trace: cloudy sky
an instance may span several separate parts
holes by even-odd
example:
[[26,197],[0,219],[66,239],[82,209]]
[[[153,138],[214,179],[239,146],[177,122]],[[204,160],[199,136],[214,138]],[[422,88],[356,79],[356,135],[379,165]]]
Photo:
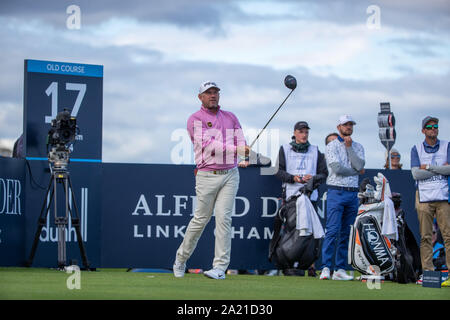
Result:
[[[275,159],[280,145],[289,142],[296,121],[305,120],[311,125],[310,141],[324,151],[324,137],[335,129],[340,114],[351,114],[357,122],[353,138],[366,148],[366,168],[380,168],[384,163],[385,150],[379,140],[377,118],[381,102],[389,102],[396,118],[397,139],[395,147],[400,151],[405,168],[409,168],[409,152],[412,145],[423,139],[420,129],[421,119],[430,114],[440,119],[440,139],[450,139],[450,2],[446,0],[356,1],[289,1],[213,0],[47,1],[1,0],[0,5],[0,143],[11,147],[22,131],[23,103],[23,60],[31,59],[104,65],[103,112],[103,162],[150,163],[193,163],[190,144],[185,131],[186,119],[200,107],[197,95],[199,84],[206,80],[216,81],[221,88],[221,107],[237,114],[249,143],[290,91],[283,85],[284,76],[292,73],[300,84],[268,127],[267,134],[257,146],[257,150]],[[69,29],[66,22],[70,16],[66,11],[71,4],[80,7],[80,29]]]

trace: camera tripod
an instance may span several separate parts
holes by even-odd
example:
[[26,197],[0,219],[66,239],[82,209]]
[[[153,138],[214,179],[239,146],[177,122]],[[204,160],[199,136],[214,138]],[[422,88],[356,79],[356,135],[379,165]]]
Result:
[[[80,223],[78,211],[72,186],[69,173],[66,167],[68,165],[64,158],[59,161],[54,161],[50,155],[49,158],[50,163],[54,162],[53,170],[51,170],[51,176],[42,207],[38,221],[38,225],[29,258],[26,262],[26,266],[31,267],[39,241],[39,239],[42,229],[46,223],[48,214],[52,201],[54,202],[54,213],[55,223],[58,233],[58,268],[63,270],[66,266],[66,227],[68,223],[70,214],[72,226],[75,228],[77,240],[81,255],[83,264],[88,271],[90,268],[82,238],[80,227]],[[57,185],[62,183],[65,196],[65,216],[58,216],[57,212]],[[73,212],[69,204],[69,192],[71,192],[73,206],[75,210]],[[46,202],[50,192],[50,201]]]

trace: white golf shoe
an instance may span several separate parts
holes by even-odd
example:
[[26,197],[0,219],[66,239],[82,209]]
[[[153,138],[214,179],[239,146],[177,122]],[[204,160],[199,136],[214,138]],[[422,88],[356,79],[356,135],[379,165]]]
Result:
[[336,271],[334,271],[332,278],[332,280],[353,280],[353,276],[347,274],[345,270],[344,269],[340,269]]
[[330,278],[330,269],[328,267],[324,267],[322,270],[321,275],[320,273],[320,278],[318,279],[323,280],[329,280]]
[[212,279],[225,279],[225,274],[223,270],[213,268],[213,269],[204,272],[204,274],[205,276]]
[[186,263],[182,263],[180,262],[176,259],[174,264],[173,267],[173,272],[174,276],[178,278],[183,277],[184,277],[185,272],[186,268]]

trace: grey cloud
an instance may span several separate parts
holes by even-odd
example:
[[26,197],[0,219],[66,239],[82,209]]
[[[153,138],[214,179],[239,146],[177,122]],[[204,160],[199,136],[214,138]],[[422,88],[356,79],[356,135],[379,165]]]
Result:
[[450,3],[446,0],[431,0],[426,2],[419,0],[399,0],[395,1],[387,0],[377,0],[379,1],[365,0],[352,1],[344,0],[326,0],[322,1],[306,0],[301,1],[293,0],[282,0],[282,2],[292,3],[299,6],[299,13],[307,11],[310,14],[302,14],[298,16],[304,19],[331,21],[335,23],[346,25],[353,24],[360,24],[365,25],[367,20],[373,13],[366,11],[369,6],[376,5],[380,8],[380,17],[381,27],[386,26],[404,29],[412,29],[418,32],[439,33],[444,33],[448,35],[448,30],[450,30]]
[[[106,55],[102,58],[105,66],[104,93],[103,145],[104,161],[111,162],[170,163],[170,152],[177,142],[171,141],[171,136],[175,129],[184,129],[188,116],[199,108],[197,88],[201,81],[212,78],[220,84],[222,89],[221,104],[224,109],[234,112],[238,117],[244,129],[262,127],[289,91],[282,83],[286,72],[264,67],[215,63],[190,63],[130,64],[123,66],[116,61],[123,61],[133,49],[129,48],[123,52]],[[450,95],[444,88],[450,76],[431,76],[415,75],[410,77],[372,81],[352,81],[335,77],[323,77],[311,75],[305,68],[288,71],[296,76],[300,85],[267,129],[280,129],[280,143],[289,142],[293,124],[298,120],[307,120],[311,127],[311,142],[318,145],[323,150],[323,138],[330,132],[336,130],[336,120],[342,112],[351,112],[358,123],[355,132],[355,139],[365,145],[368,168],[382,167],[384,150],[379,141],[376,120],[380,101],[390,101],[397,120],[398,142],[395,147],[405,156],[401,159],[407,164],[409,148],[422,138],[417,129],[420,119],[430,112],[439,117],[442,123],[449,123],[448,106]],[[264,100],[255,104],[248,103],[248,97],[270,92]],[[11,114],[8,123],[20,125],[20,120],[17,114]],[[450,132],[444,127],[441,132],[442,137],[450,136]],[[421,96],[423,101],[415,101],[417,96]],[[2,127],[0,134],[7,133]]]
[[403,51],[407,53],[412,56],[427,57],[434,57],[438,55],[436,51],[443,47],[443,42],[435,39],[425,38],[418,36],[419,37],[402,38],[398,38],[390,39],[384,42],[384,44],[397,46],[403,49]]
[[[288,2],[292,7],[288,13],[276,15],[272,14],[260,14],[242,11],[236,1],[207,0],[175,0],[165,1],[153,0],[113,1],[101,0],[80,0],[75,3],[80,6],[82,13],[82,23],[90,25],[98,24],[112,18],[130,18],[153,23],[168,23],[183,27],[206,28],[217,35],[223,35],[227,32],[223,27],[224,22],[231,22],[245,24],[258,21],[297,19],[308,21],[321,20],[346,25],[352,25],[356,24],[365,25],[370,13],[365,12],[370,5],[376,5],[380,8],[381,18],[381,27],[387,26],[403,29],[412,29],[418,32],[437,33],[447,34],[450,29],[450,3],[446,0],[431,0],[426,2],[419,0],[380,0],[375,3],[371,0],[350,1],[346,0],[326,0],[322,1],[308,0],[281,0],[273,1],[274,6],[281,5]],[[64,28],[67,17],[66,9],[69,5],[74,4],[72,0],[53,1],[49,0],[34,1],[30,0],[5,0],[0,3],[0,16],[26,17],[28,19],[41,19],[58,28]]]
[[[336,120],[341,112],[351,112],[358,121],[354,138],[366,147],[368,167],[382,167],[384,150],[378,140],[376,118],[380,101],[390,101],[397,118],[398,142],[396,146],[403,155],[408,153],[410,146],[423,138],[417,128],[420,119],[429,113],[439,117],[442,123],[449,123],[448,102],[450,98],[448,87],[450,75],[437,75],[409,74],[401,78],[359,81],[330,76],[319,76],[311,74],[307,69],[276,70],[266,67],[237,64],[190,62],[183,61],[165,62],[162,52],[129,46],[115,47],[111,46],[99,47],[74,41],[51,28],[42,33],[21,33],[15,29],[1,28],[2,47],[8,49],[0,51],[0,67],[3,72],[0,78],[0,104],[9,106],[1,115],[0,137],[14,139],[19,135],[22,126],[23,62],[26,58],[98,64],[104,65],[104,111],[103,128],[104,136],[103,149],[105,161],[116,162],[170,163],[170,153],[175,144],[170,138],[175,129],[184,129],[187,117],[200,107],[196,95],[200,82],[209,79],[220,83],[222,90],[221,103],[226,110],[233,111],[239,118],[244,128],[261,128],[289,91],[283,84],[284,76],[289,73],[297,77],[299,86],[267,129],[280,129],[280,144],[289,140],[294,122],[301,119],[308,121],[311,126],[311,142],[319,145],[323,151],[323,138],[330,132],[336,130]],[[36,16],[58,14],[70,2],[62,2],[61,8],[44,14],[30,2],[33,9],[25,8],[29,18],[36,9]],[[443,126],[440,133],[443,138],[450,137],[449,126]],[[3,10],[6,2],[2,2],[0,11],[14,16],[12,9]],[[98,11],[108,17],[105,12],[118,10],[113,7]],[[169,4],[164,4],[165,9],[171,11]],[[404,163],[408,162],[406,154],[402,159]],[[201,2],[193,2],[194,7]]]
[[80,7],[82,23],[90,25],[94,24],[98,24],[112,18],[132,18],[142,21],[157,23],[169,23],[185,27],[192,26],[209,26],[219,30],[224,18],[234,15],[239,15],[239,10],[230,2],[215,0],[192,0],[188,1],[178,0],[163,1],[155,0],[138,0],[128,1],[114,0],[110,1],[104,0],[93,1],[89,0],[80,0],[75,3],[71,0],[53,1],[49,0],[33,1],[19,0],[17,1],[7,0],[0,3],[0,15],[11,17],[25,17],[28,19],[41,19],[50,24],[58,28],[65,28],[68,15],[66,12],[68,6],[75,4]]

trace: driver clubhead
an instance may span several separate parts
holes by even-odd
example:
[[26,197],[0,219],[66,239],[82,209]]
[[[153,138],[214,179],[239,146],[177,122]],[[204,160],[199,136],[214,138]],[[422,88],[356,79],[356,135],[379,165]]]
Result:
[[297,86],[297,81],[295,77],[291,75],[287,75],[284,80],[284,83],[286,87],[292,90],[294,90]]

